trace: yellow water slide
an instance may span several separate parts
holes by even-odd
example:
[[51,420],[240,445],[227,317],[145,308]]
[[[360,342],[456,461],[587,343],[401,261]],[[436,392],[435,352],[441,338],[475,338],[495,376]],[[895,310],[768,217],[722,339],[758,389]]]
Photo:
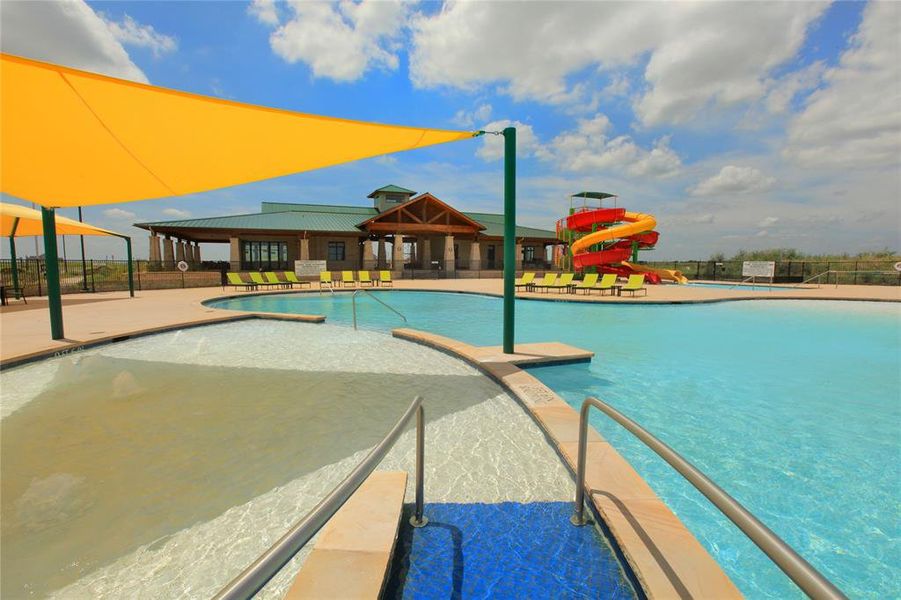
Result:
[[688,283],[688,279],[683,275],[681,271],[677,270],[655,268],[623,261],[621,264],[637,273],[649,273],[656,274],[662,279],[677,282],[675,283],[684,284]]

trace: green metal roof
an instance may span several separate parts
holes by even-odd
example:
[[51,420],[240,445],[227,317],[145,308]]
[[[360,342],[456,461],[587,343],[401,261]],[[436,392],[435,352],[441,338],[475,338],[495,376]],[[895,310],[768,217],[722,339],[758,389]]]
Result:
[[372,199],[377,192],[397,193],[409,194],[412,195],[417,192],[392,184],[379,188],[370,193],[367,197]]
[[[483,225],[486,229],[481,232],[481,235],[496,237],[503,237],[504,233],[504,214],[464,212],[463,214]],[[553,240],[557,238],[554,231],[516,225],[516,237],[524,237]]]
[[602,200],[608,198],[616,197],[617,195],[603,192],[590,192],[584,191],[572,195],[571,198],[579,197],[582,198],[589,198]]
[[[134,225],[146,229],[156,228],[217,229],[291,231],[289,230],[345,233],[360,233],[357,225],[371,217],[380,214],[375,208],[349,206],[262,202],[262,213],[141,223]],[[486,227],[480,235],[496,237],[504,237],[504,218],[503,214],[463,212],[461,213]],[[516,226],[516,236],[551,240],[556,239],[555,232],[531,227]]]

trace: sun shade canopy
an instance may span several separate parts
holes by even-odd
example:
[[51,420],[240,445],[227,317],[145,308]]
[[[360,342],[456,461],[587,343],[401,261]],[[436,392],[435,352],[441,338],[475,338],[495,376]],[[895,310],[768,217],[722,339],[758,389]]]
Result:
[[[15,226],[14,237],[35,236],[41,236],[43,232],[42,212],[15,204],[0,203],[0,231],[3,237],[10,237],[13,233],[14,222],[19,221]],[[120,237],[127,237],[121,234],[106,230],[57,215],[55,219],[56,225],[56,233],[60,235],[102,235]]]
[[592,192],[584,191],[572,195],[571,198],[577,198],[575,197],[596,199],[600,200],[608,198],[616,197],[616,195],[603,192]]
[[0,183],[3,192],[50,207],[70,207],[123,202],[194,193],[301,172],[380,155],[470,138],[479,133],[395,126],[339,119],[250,105],[141,84],[8,55],[2,53],[2,89]]

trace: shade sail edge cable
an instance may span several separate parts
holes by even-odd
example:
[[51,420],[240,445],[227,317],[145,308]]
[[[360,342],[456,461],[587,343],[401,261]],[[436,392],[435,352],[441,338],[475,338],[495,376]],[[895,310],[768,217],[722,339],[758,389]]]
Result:
[[132,159],[136,163],[149,174],[174,195],[179,195],[166,182],[155,173],[133,152],[126,145],[110,128],[97,113],[90,104],[78,91],[66,76],[64,72],[59,71],[57,72],[70,89],[108,134]]

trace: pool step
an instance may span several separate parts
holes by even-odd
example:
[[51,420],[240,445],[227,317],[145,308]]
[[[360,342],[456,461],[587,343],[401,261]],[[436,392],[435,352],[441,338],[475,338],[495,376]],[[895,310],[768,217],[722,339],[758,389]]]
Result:
[[285,597],[286,600],[320,600],[324,598],[361,599],[374,599],[380,597],[386,581],[388,569],[397,539],[399,520],[402,513],[407,477],[407,472],[375,471],[324,527],[314,547]]

